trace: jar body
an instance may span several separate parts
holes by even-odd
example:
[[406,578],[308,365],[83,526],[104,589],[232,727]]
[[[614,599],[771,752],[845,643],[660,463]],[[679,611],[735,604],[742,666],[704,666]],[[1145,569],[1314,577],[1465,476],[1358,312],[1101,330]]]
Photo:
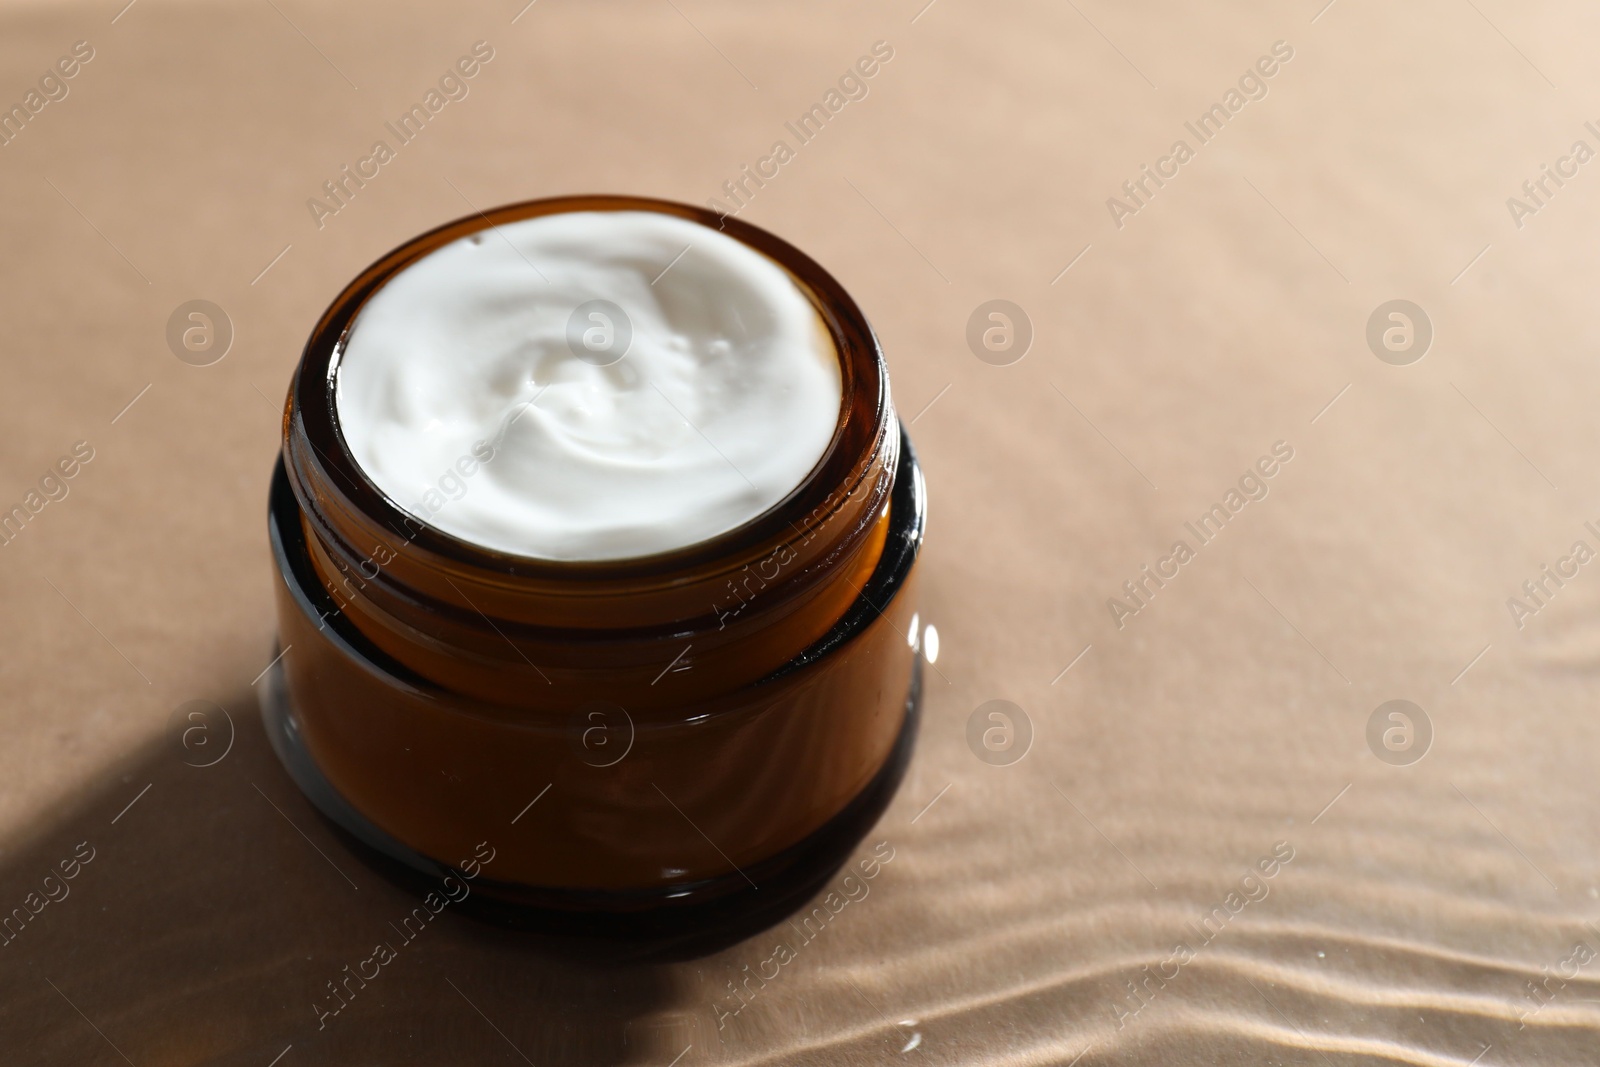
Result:
[[920,480],[907,452],[907,485],[880,573],[865,585],[862,598],[825,640],[783,670],[691,710],[677,724],[636,725],[579,714],[516,723],[407,674],[337,614],[311,569],[286,481],[276,476],[270,520],[279,573],[276,591],[284,656],[278,669],[300,743],[339,795],[379,830],[416,854],[443,864],[489,840],[498,854],[487,874],[492,881],[538,888],[665,899],[674,889],[728,876],[794,846],[832,819],[883,770],[915,711],[914,674],[918,653],[914,561],[924,522]]
[[[329,418],[337,346],[364,298],[408,260],[404,247],[357,279],[318,325],[291,392],[269,509],[282,655],[272,679],[280,754],[325,813],[372,846],[417,869],[442,868],[487,841],[495,851],[479,889],[541,906],[628,910],[754,887],[750,873],[829,831],[863,797],[899,774],[915,719],[918,657],[914,567],[925,520],[925,493],[916,461],[890,406],[880,351],[854,304],[809,260],[767,237],[830,323],[848,373],[839,436],[811,480],[765,522],[682,558],[611,569],[559,568],[477,552],[407,523],[354,469]],[[464,229],[458,223],[412,242],[423,250]]]

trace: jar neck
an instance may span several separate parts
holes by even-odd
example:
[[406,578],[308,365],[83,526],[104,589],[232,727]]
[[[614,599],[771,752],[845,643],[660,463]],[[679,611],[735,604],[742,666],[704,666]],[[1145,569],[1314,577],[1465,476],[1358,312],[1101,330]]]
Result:
[[673,552],[633,560],[561,562],[509,555],[455,539],[400,509],[376,488],[353,459],[338,429],[334,395],[339,348],[363,303],[384,281],[424,254],[483,227],[561,210],[666,210],[712,226],[719,221],[700,209],[632,198],[565,198],[517,205],[443,227],[402,247],[369,268],[333,304],[314,330],[291,389],[285,420],[284,461],[318,577],[350,623],[401,663],[439,685],[515,712],[562,708],[605,691],[631,711],[666,713],[777,669],[828,630],[853,602],[882,552],[901,439],[877,339],[852,299],[817,264],[771,235],[728,219],[723,230],[763,251],[790,272],[819,313],[839,353],[843,399],[834,438],[810,476],[773,509],[731,532]]

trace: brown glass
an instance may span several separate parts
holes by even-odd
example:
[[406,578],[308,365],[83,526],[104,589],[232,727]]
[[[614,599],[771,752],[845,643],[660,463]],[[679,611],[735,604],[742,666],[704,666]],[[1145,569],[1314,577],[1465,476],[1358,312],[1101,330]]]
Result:
[[[366,820],[423,857],[446,863],[484,839],[496,844],[493,879],[527,886],[633,891],[702,883],[789,849],[836,815],[882,770],[902,727],[915,638],[908,580],[844,643],[807,659],[860,599],[884,556],[897,474],[905,463],[879,343],[858,306],[829,274],[793,247],[760,229],[684,205],[632,197],[590,196],[531,201],[460,220],[412,240],[363,271],[322,315],[307,344],[286,404],[283,468],[298,509],[303,560],[287,567],[279,597],[284,679],[304,744],[327,780]],[[575,210],[648,210],[721,229],[783,265],[816,308],[839,354],[843,395],[834,438],[808,478],[769,511],[722,535],[672,552],[611,562],[559,562],[509,554],[465,542],[406,513],[371,482],[349,452],[339,428],[333,391],[344,338],[366,300],[396,272],[448,242],[510,221]],[[297,580],[320,586],[318,598],[294,587]]]

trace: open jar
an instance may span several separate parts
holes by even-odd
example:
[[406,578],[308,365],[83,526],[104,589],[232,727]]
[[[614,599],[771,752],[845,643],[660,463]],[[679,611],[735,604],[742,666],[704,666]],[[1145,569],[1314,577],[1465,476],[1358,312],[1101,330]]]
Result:
[[[356,277],[316,323],[290,387],[269,506],[282,654],[266,679],[264,714],[274,746],[299,785],[332,821],[389,859],[423,875],[442,876],[458,856],[493,854],[474,880],[474,893],[511,910],[606,917],[702,911],[783,883],[793,890],[764,897],[773,909],[833,872],[888,802],[910,755],[921,682],[913,577],[925,521],[925,490],[911,447],[893,409],[881,347],[858,306],[832,277],[797,249],[758,228],[686,205],[630,197],[582,196],[520,203],[449,224],[402,245]],[[336,394],[342,349],[364,304],[402,269],[443,246],[483,230],[539,216],[574,211],[652,211],[720,230],[780,264],[815,308],[839,356],[842,398],[833,437],[812,472],[777,505],[725,533],[658,555],[591,561],[550,560],[506,553],[455,537],[398,506],[362,470],[341,433]]]

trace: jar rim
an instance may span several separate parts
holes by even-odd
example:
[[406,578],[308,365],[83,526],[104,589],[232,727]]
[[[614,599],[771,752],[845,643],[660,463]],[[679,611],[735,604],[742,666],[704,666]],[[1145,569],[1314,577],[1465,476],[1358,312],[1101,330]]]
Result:
[[[836,279],[802,251],[763,228],[701,208],[668,200],[627,195],[598,194],[551,197],[518,202],[464,216],[406,241],[363,270],[323,311],[307,342],[291,388],[284,429],[286,459],[293,471],[290,444],[298,428],[328,475],[324,488],[344,495],[348,504],[406,540],[408,549],[483,572],[521,579],[639,579],[674,574],[739,556],[800,531],[793,516],[825,517],[841,488],[849,494],[864,459],[894,441],[889,436],[890,399],[886,365],[879,340],[856,302]],[[337,370],[351,329],[366,303],[395,275],[433,251],[474,233],[534,217],[575,212],[636,210],[672,215],[724,232],[773,260],[789,274],[818,313],[834,345],[841,372],[841,409],[832,437],[816,464],[790,492],[759,514],[717,535],[662,552],[603,560],[564,560],[509,552],[479,544],[450,533],[407,510],[378,487],[351,452],[340,427],[336,401]]]

